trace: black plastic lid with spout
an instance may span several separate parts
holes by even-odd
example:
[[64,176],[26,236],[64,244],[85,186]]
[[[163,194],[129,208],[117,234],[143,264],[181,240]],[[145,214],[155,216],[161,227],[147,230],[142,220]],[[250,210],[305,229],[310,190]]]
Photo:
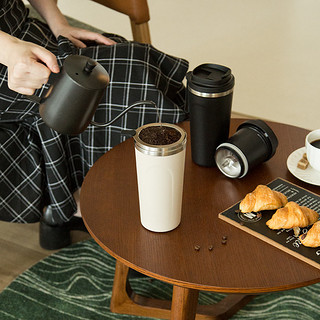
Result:
[[215,64],[210,64],[202,64],[197,67],[192,71],[188,72],[187,76],[188,84],[191,88],[197,91],[209,93],[215,93],[227,91],[234,87],[235,80],[230,68],[221,65]]

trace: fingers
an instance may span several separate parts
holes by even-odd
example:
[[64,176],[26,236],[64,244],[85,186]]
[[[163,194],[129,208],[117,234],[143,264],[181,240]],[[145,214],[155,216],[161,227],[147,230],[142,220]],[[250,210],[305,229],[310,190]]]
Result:
[[100,44],[108,45],[112,45],[116,44],[116,42],[106,37],[101,34],[94,34],[97,36],[93,39],[89,39],[92,40],[93,40]]
[[117,43],[107,37],[106,37],[101,34],[84,29],[79,28],[68,25],[63,25],[63,26],[57,29],[55,33],[57,35],[55,36],[60,35],[65,37],[72,41],[75,46],[82,48],[86,47],[85,42],[88,41],[93,41],[97,43],[98,44],[109,45],[113,45]]
[[43,84],[47,83],[51,72],[59,72],[59,67],[57,63],[56,58],[51,52],[41,47],[34,45],[26,44],[23,51],[21,53],[8,67],[8,85],[10,89],[20,93],[29,95],[34,93],[35,89],[41,88]]
[[26,65],[22,63],[17,63],[13,69],[8,69],[8,85],[10,89],[23,94],[33,94],[34,90],[40,88],[45,83],[47,83],[50,74],[50,70],[43,65],[39,63],[33,63],[33,65]]
[[[112,45],[116,44],[116,42],[106,37],[101,34],[93,32],[83,29],[77,29],[72,31],[72,39],[73,37],[72,41],[76,46],[77,44],[77,43],[73,41],[74,40],[86,40],[93,41],[99,44],[108,45]],[[81,42],[84,47],[86,46]]]
[[[43,84],[47,83],[51,72],[56,73],[60,71],[55,55],[43,47],[27,42],[19,41],[16,44],[16,48],[8,62],[8,85],[10,89],[20,93],[30,95],[34,93],[35,89],[41,88]],[[82,29],[71,27],[70,26],[64,30],[60,34],[70,39],[77,47],[86,48],[85,41],[93,41],[98,44],[109,45],[114,45],[116,42],[106,37],[101,34]]]
[[14,89],[16,90],[13,90],[21,94],[26,95],[33,95],[35,91],[35,89],[20,87],[16,88]]
[[37,59],[45,64],[49,69],[51,71],[55,73],[58,73],[60,70],[57,61],[56,56],[52,53],[44,48],[43,48],[39,46],[35,46],[32,50],[33,54],[37,57]]
[[86,47],[85,43],[84,43],[76,38],[74,37],[69,37],[69,39],[73,44],[79,48],[84,48]]

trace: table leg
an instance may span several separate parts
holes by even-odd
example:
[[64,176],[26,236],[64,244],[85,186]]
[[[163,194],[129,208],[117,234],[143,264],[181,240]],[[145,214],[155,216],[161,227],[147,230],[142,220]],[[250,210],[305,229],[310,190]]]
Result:
[[110,308],[112,312],[123,314],[127,314],[152,317],[163,319],[170,319],[170,314],[171,302],[163,300],[145,297],[137,294],[132,291],[130,284],[128,280],[128,276],[129,268],[117,260],[116,265]]
[[195,320],[198,302],[199,291],[194,289],[190,289],[182,287],[174,286],[173,289],[172,301],[171,314],[171,320]]
[[219,302],[213,305],[197,305],[198,296],[199,292],[195,289],[191,289],[175,286],[173,287],[172,306],[170,301],[163,300],[145,297],[134,293],[130,286],[128,279],[129,268],[117,260],[110,307],[111,311],[117,313],[151,317],[163,319],[186,320],[192,319],[201,320],[214,320],[227,319],[248,303],[255,295],[231,294]]
[[197,315],[196,319],[207,320],[212,319],[221,320],[225,320],[230,318],[238,311],[252,300],[256,295],[234,294],[229,294],[223,299],[217,303],[213,305],[198,305],[197,311]]

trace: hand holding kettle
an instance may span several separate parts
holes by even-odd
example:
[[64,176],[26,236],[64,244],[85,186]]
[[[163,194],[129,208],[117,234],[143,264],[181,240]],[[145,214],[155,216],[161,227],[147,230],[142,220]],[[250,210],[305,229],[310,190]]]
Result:
[[149,104],[155,106],[155,103],[151,101],[138,101],[134,103],[121,112],[118,116],[106,123],[99,123],[92,121],[96,109],[110,81],[108,72],[97,62],[85,56],[75,55],[70,55],[65,60],[62,68],[60,72],[44,97],[30,96],[26,96],[32,101],[40,104],[39,109],[40,115],[46,124],[51,128],[60,133],[72,135],[82,133],[90,123],[101,128],[110,125],[121,117],[132,108],[138,105]]
[[8,85],[11,90],[24,94],[31,95],[36,89],[41,88],[42,85],[47,82],[51,72],[56,73],[60,71],[55,55],[46,49],[42,47],[32,43],[20,40],[4,32],[0,31],[1,45],[5,46],[6,50],[2,50],[0,54],[0,62],[8,67]]
[[[9,80],[9,88],[25,95],[33,102],[40,104],[39,109],[40,114],[46,124],[53,129],[60,133],[69,134],[78,134],[84,131],[90,123],[97,126],[108,126],[118,119],[132,108],[138,105],[145,104],[149,104],[156,105],[151,101],[139,101],[130,106],[121,113],[114,119],[107,123],[101,124],[92,121],[95,111],[110,80],[108,73],[99,63],[85,56],[73,55],[68,56],[65,60],[61,72],[57,64],[56,58],[53,54],[40,46],[23,42],[24,46],[20,45],[22,41],[0,31],[0,34],[8,45],[16,47],[12,54],[11,58],[5,55],[5,53],[0,54],[0,62],[8,66]],[[55,81],[50,87],[45,96],[40,98],[32,95],[35,89],[40,88],[43,84],[47,82],[51,71],[57,74]],[[20,59],[19,64],[12,62]],[[20,57],[24,56],[25,60]]]

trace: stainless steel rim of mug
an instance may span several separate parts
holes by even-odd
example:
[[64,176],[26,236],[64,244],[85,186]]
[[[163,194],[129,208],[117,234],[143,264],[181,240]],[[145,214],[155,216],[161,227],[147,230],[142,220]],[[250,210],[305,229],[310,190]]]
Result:
[[200,92],[193,89],[189,86],[188,85],[188,90],[193,94],[200,97],[209,98],[217,98],[226,96],[233,92],[233,88],[224,92],[214,93],[212,93]]
[[[185,130],[174,124],[164,123],[151,123],[143,126],[137,129],[134,137],[135,148],[142,153],[153,156],[167,156],[176,154],[182,151],[186,148],[186,140],[187,136]],[[144,142],[140,139],[139,134],[141,130],[147,127],[152,126],[160,126],[160,125],[174,128],[180,132],[181,136],[179,140],[172,144],[166,145],[151,145]]]

